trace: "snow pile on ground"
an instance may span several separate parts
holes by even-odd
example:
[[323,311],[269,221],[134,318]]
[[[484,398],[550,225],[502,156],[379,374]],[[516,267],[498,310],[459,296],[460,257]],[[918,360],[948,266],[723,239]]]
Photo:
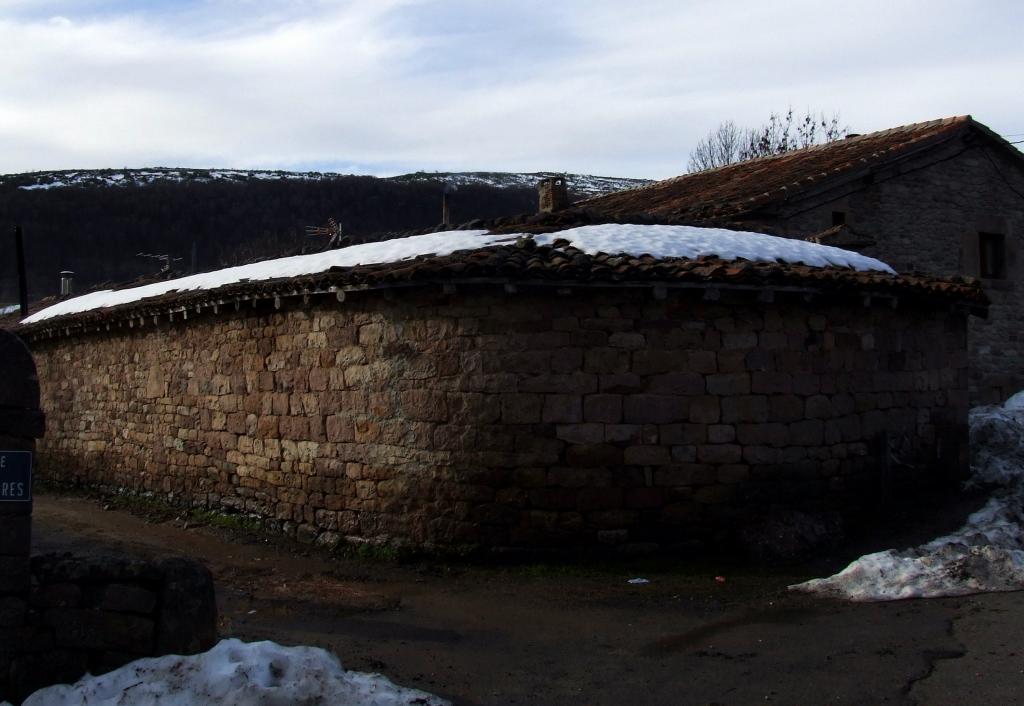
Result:
[[791,586],[793,590],[830,595],[855,601],[879,601],[909,598],[927,598],[1024,589],[1024,395],[1024,391],[1010,398],[1005,405],[980,407],[971,410],[969,419],[972,456],[972,486],[996,486],[996,491],[983,508],[971,515],[959,530],[918,547],[901,551],[889,550],[862,556],[836,575]]
[[284,647],[271,642],[245,643],[236,639],[225,639],[206,653],[192,656],[168,656],[138,660],[101,676],[86,676],[73,685],[56,685],[39,690],[25,700],[22,706],[145,706],[192,706],[200,704],[218,704],[222,706],[284,706],[293,704],[333,706],[450,706],[449,702],[422,691],[399,687],[380,675],[346,672],[333,654],[316,647]]
[[11,305],[0,305],[0,316],[8,315],[17,312],[20,308],[20,304],[13,304]]
[[[514,242],[519,235],[494,235],[482,230],[443,232],[357,245],[318,253],[276,259],[163,281],[129,289],[97,291],[67,300],[29,316],[22,323],[33,323],[53,317],[134,302],[178,291],[208,290],[239,282],[268,280],[321,273],[331,268],[392,262],[428,255],[447,255],[460,250],[470,250]],[[833,247],[757,233],[685,226],[631,225],[610,224],[574,228],[558,232],[534,236],[537,244],[548,245],[558,239],[565,239],[584,252],[639,255],[647,254],[657,258],[677,257],[690,258],[714,255],[729,260],[740,258],[757,261],[799,263],[817,267],[834,266],[896,274],[889,266],[876,259]]]

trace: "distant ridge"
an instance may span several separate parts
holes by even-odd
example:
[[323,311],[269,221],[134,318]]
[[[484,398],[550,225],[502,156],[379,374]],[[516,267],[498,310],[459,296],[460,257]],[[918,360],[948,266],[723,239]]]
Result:
[[[212,169],[160,167],[113,169],[43,171],[4,175],[0,176],[0,187],[15,188],[31,191],[75,186],[112,187],[147,186],[157,183],[178,182],[208,183],[213,182],[284,181],[321,181],[347,178],[358,176],[333,172],[270,170]],[[502,188],[531,188],[541,179],[553,176],[564,176],[571,191],[580,197],[590,197],[648,185],[652,180],[550,172],[519,173],[482,171],[462,172],[421,172],[385,177],[384,181],[403,183],[437,182],[454,184],[458,186],[481,185]]]
[[[537,181],[553,172],[521,173],[484,172],[434,173],[421,172],[386,178],[318,172],[150,167],[113,169],[44,171],[0,176],[0,230],[9,234],[15,224],[23,226],[30,300],[57,294],[62,270],[75,272],[75,291],[167,275],[161,271],[160,258],[173,263],[174,274],[218,269],[257,260],[320,250],[328,246],[328,239],[306,236],[307,228],[335,220],[352,243],[365,242],[438,227],[442,219],[442,184],[455,184],[459,190],[449,196],[451,224],[535,214],[538,207]],[[579,200],[645,184],[642,180],[565,174],[572,199]],[[0,307],[18,300],[17,273],[14,258],[0,258]]]

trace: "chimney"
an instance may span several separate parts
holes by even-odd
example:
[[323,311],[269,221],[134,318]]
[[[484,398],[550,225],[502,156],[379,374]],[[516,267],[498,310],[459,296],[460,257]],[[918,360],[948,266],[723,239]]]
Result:
[[456,184],[448,183],[444,184],[442,196],[442,225],[447,226],[451,226],[450,201],[450,196],[459,189]]
[[60,297],[72,296],[73,292],[73,286],[74,272],[65,270],[60,272]]
[[538,183],[539,201],[539,213],[553,213],[564,209],[569,206],[568,194],[566,181],[564,177],[548,177],[543,179]]

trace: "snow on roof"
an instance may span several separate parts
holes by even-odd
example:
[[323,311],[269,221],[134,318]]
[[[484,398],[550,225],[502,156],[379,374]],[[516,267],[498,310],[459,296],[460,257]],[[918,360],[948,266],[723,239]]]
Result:
[[174,292],[215,289],[225,285],[248,281],[262,281],[321,273],[330,269],[401,261],[427,255],[448,255],[459,250],[472,250],[514,242],[519,237],[533,237],[538,245],[549,245],[560,239],[591,255],[601,252],[612,254],[650,255],[656,258],[692,258],[715,255],[726,260],[742,259],[765,262],[801,263],[814,267],[844,267],[862,271],[879,271],[896,275],[892,268],[879,260],[833,247],[758,233],[686,226],[607,224],[573,228],[558,232],[529,236],[518,234],[492,234],[483,230],[449,231],[363,244],[312,254],[269,260],[150,284],[130,289],[97,291],[64,301],[28,316],[22,323],[30,324],[54,317],[125,304]]
[[972,408],[969,418],[972,455],[972,484],[998,486],[985,506],[968,517],[964,525],[956,531],[915,548],[883,551],[862,556],[836,575],[791,586],[792,590],[827,595],[861,602],[953,596],[996,591],[1014,591],[1024,589],[1024,410],[1020,407],[1024,396],[1022,391],[1002,405]]
[[345,671],[334,655],[320,648],[302,646],[286,647],[267,641],[248,644],[236,639],[224,639],[207,652],[191,656],[172,655],[138,660],[100,676],[87,675],[73,685],[56,685],[39,690],[25,700],[22,706],[153,706],[192,706],[198,704],[220,704],[224,706],[272,706],[282,704],[329,704],[333,706],[402,706],[416,704],[423,706],[450,706],[449,702],[426,692],[397,686],[381,675]]

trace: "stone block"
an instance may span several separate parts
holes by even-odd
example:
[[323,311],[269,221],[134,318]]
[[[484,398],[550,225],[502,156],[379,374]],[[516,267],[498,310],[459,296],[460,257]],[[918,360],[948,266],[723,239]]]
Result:
[[566,451],[566,461],[570,466],[585,467],[614,466],[621,465],[623,461],[623,450],[610,444],[575,444],[569,446]]
[[576,373],[550,374],[523,377],[519,382],[519,391],[526,393],[590,394],[598,391],[598,376],[581,372]]
[[545,396],[543,402],[542,423],[578,423],[583,421],[583,399],[578,395],[568,395],[554,394]]
[[[20,597],[12,596],[0,596],[0,627],[15,627],[23,625],[27,622],[28,610],[28,602]],[[0,650],[4,650],[1,646]]]
[[583,418],[588,422],[600,422],[610,424],[618,424],[622,419],[622,396],[613,394],[593,394],[583,397]]
[[694,493],[694,500],[699,503],[709,505],[725,504],[733,500],[736,494],[736,485],[731,485],[718,484],[700,487]]
[[104,590],[102,599],[98,607],[102,610],[131,613],[144,614],[152,613],[156,606],[157,596],[156,594],[139,586],[127,584],[111,584]]
[[580,488],[588,486],[606,485],[608,481],[608,471],[601,472],[596,469],[573,467],[555,467],[547,470],[547,484],[550,486],[566,488]]
[[176,558],[162,561],[159,566],[164,577],[160,592],[160,607],[156,638],[156,654],[192,654],[207,650],[215,644],[217,637],[217,612],[212,575],[208,569],[194,560]]
[[824,424],[819,420],[805,420],[789,424],[790,443],[799,446],[819,446],[823,443],[824,435]]
[[625,331],[619,331],[608,334],[608,346],[615,348],[621,348],[631,350],[639,350],[645,348],[647,344],[645,336],[640,333]]
[[541,422],[544,399],[543,395],[533,394],[508,393],[501,395],[501,421],[508,424],[524,424]]
[[602,487],[600,488],[583,488],[578,491],[577,498],[577,509],[583,513],[599,510],[609,510],[623,507],[623,489],[614,487]]
[[713,444],[732,443],[736,438],[736,431],[734,426],[727,424],[709,425],[707,429],[708,433],[708,441]]
[[719,422],[721,418],[722,403],[718,397],[708,395],[690,398],[688,404],[688,417],[689,421],[699,424],[714,424]]
[[[22,514],[0,514],[0,555],[13,555],[28,556],[31,542],[31,514],[26,513]],[[19,503],[7,503],[12,506]]]
[[630,488],[626,493],[624,505],[628,509],[646,509],[659,508],[665,504],[666,496],[665,488],[653,487]]
[[640,441],[642,437],[643,425],[635,424],[606,424],[604,427],[604,441],[610,443],[635,443]]
[[618,374],[603,374],[599,376],[599,388],[601,393],[630,394],[640,392],[644,390],[644,383],[642,378],[638,375],[634,373],[622,373]]
[[628,528],[636,524],[637,512],[632,510],[618,509],[608,509],[606,510],[598,510],[587,513],[586,517],[588,522],[596,527],[603,529],[611,529]]
[[0,556],[0,593],[28,593],[31,581],[29,558],[27,554],[23,556]]
[[694,463],[697,459],[697,446],[693,445],[677,445],[671,447],[671,458],[674,463]]
[[576,509],[577,490],[570,488],[534,488],[527,493],[531,507],[542,510],[572,510]]
[[610,374],[614,375],[628,373],[630,366],[630,353],[626,350],[606,348],[598,348],[584,351],[583,356],[583,372],[605,375]]
[[717,444],[715,445],[705,445],[697,447],[697,455],[698,461],[702,463],[719,464],[738,463],[742,458],[742,447],[734,444]]
[[825,419],[830,418],[834,415],[834,411],[832,401],[824,395],[812,395],[806,399],[805,417],[811,419]]
[[583,423],[581,424],[562,424],[556,425],[556,437],[561,440],[573,444],[598,444],[605,441],[605,436],[604,425],[596,423]]
[[707,376],[707,392],[712,395],[724,396],[741,395],[746,395],[751,393],[751,377],[750,373],[743,372],[741,373],[720,373]]
[[624,422],[629,423],[641,423],[662,424],[681,421],[686,419],[686,399],[678,397],[662,395],[642,394],[625,396],[624,403]]
[[623,453],[623,463],[626,465],[664,465],[670,462],[670,452],[668,447],[652,445],[627,446]]
[[440,422],[447,421],[448,417],[447,399],[444,393],[419,389],[400,392],[400,402],[403,415],[409,420],[418,421],[427,421]]
[[787,372],[756,371],[751,373],[751,391],[756,394],[791,394],[793,391],[793,373]]
[[729,397],[722,400],[721,405],[721,412],[722,422],[728,424],[739,422],[766,422],[769,418],[769,412],[768,397],[761,395],[743,395],[736,397]]
[[675,395],[703,395],[705,391],[705,376],[695,372],[671,372],[651,376],[648,380],[648,390],[654,394]]
[[757,333],[750,331],[736,331],[723,333],[722,338],[722,348],[726,350],[747,349],[755,348],[758,344],[758,340]]
[[773,421],[780,422],[790,422],[799,420],[804,418],[804,402],[802,398],[792,394],[781,394],[777,395],[771,395],[768,399],[770,417]]
[[31,598],[33,606],[40,608],[65,607],[79,607],[82,595],[81,589],[78,584],[70,582],[40,585],[38,589],[32,592]]
[[706,464],[687,463],[654,469],[653,482],[656,487],[699,486],[715,482],[717,474],[715,466]]
[[749,466],[742,464],[726,464],[718,467],[717,472],[717,482],[723,484],[733,484],[745,482],[750,479],[750,471]]
[[54,629],[56,643],[58,647],[89,650],[106,649],[122,650],[145,654],[151,654],[154,647],[155,625],[151,619],[133,615],[88,609],[64,608],[53,608],[46,611],[43,616],[44,622]]
[[707,425],[703,424],[668,424],[658,426],[659,432],[658,439],[660,443],[671,445],[684,444],[702,444],[706,442],[708,438],[707,431]]
[[692,350],[687,352],[686,357],[686,370],[696,373],[706,374],[710,374],[718,372],[716,356],[713,351]]

